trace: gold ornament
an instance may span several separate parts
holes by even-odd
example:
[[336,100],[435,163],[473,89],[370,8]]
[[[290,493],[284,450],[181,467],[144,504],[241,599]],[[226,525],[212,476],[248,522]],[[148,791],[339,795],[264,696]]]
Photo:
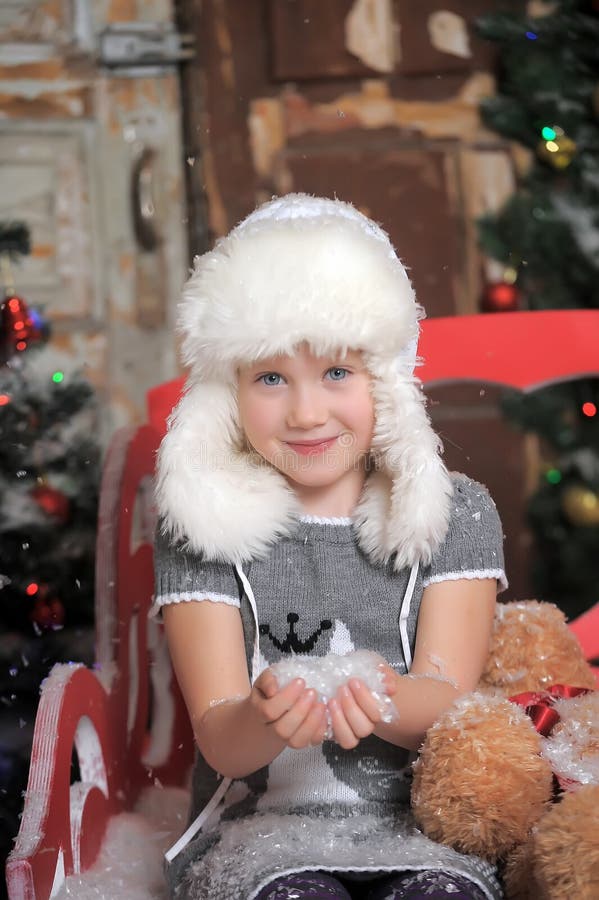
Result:
[[548,163],[558,170],[563,170],[569,166],[577,151],[577,146],[575,142],[565,134],[563,130],[558,126],[553,126],[554,137],[550,139],[543,138],[537,145],[537,154],[541,160]]
[[574,485],[565,489],[562,494],[561,504],[564,513],[571,523],[578,526],[590,527],[599,525],[599,496],[592,490],[582,485]]

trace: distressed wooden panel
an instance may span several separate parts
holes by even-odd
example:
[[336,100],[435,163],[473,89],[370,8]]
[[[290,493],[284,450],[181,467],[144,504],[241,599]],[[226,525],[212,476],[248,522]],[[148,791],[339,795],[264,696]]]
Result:
[[90,86],[66,83],[51,85],[40,83],[36,86],[23,89],[18,85],[11,86],[10,92],[5,89],[6,83],[0,84],[0,104],[4,117],[16,120],[28,119],[37,121],[57,119],[91,117],[93,113],[93,107],[90,95]]
[[490,135],[482,126],[479,113],[480,100],[492,93],[493,85],[492,79],[484,73],[476,73],[463,83],[455,95],[443,101],[407,100],[394,96],[384,80],[363,80],[358,90],[342,91],[331,102],[311,103],[305,95],[290,89],[283,94],[287,131],[291,137],[308,132],[342,132],[358,127],[368,130],[390,127],[403,131],[419,133],[431,138],[454,138],[462,141],[490,139]]
[[400,31],[398,71],[405,75],[420,75],[450,72],[464,72],[475,69],[490,68],[494,58],[494,50],[492,46],[478,37],[473,27],[476,17],[495,5],[484,0],[396,0],[396,13]]
[[24,258],[15,273],[17,288],[37,304],[45,304],[48,319],[55,320],[92,317],[100,312],[101,279],[98,263],[97,200],[93,178],[93,156],[94,128],[83,123],[64,123],[60,129],[44,128],[1,128],[0,163],[3,179],[3,188],[0,198],[0,220],[20,219],[27,223],[31,231],[32,251],[30,256]]
[[270,0],[269,7],[271,74],[275,81],[364,76],[373,73],[373,69],[361,63],[359,59],[348,51],[346,44],[345,21],[353,5],[353,0],[279,0]]
[[494,49],[476,35],[473,25],[476,17],[489,9],[489,4],[479,0],[354,0],[269,0],[272,76],[274,80],[312,81],[318,79],[363,77],[374,72],[391,72],[395,69],[405,75],[462,72],[489,67],[494,57]]
[[[106,77],[97,81],[98,115],[102,144],[101,213],[106,225],[106,240],[110,263],[107,273],[104,324],[108,337],[107,388],[111,399],[113,427],[144,421],[145,393],[149,387],[171,376],[177,369],[173,332],[175,311],[186,272],[187,250],[185,235],[182,154],[180,139],[180,100],[177,78],[174,74],[158,78],[129,78]],[[154,151],[149,192],[155,212],[154,223],[159,242],[153,251],[143,251],[136,239],[132,204],[134,175],[140,155],[147,147]]]
[[157,22],[171,22],[173,17],[173,0],[95,0],[96,13],[105,23],[124,21]]
[[[173,17],[173,0],[35,0],[11,0],[0,10],[0,102],[2,109],[0,159],[3,181],[0,217],[23,219],[31,228],[33,251],[15,273],[16,286],[32,304],[43,306],[52,326],[51,352],[57,368],[83,367],[103,400],[101,434],[104,442],[117,426],[143,421],[147,388],[176,374],[174,312],[186,272],[187,254],[180,132],[181,102],[176,68],[146,77],[121,77],[98,66],[95,55],[98,32],[107,25],[125,21],[170,22]],[[145,199],[154,209],[158,238],[153,251],[141,246],[135,235],[132,197],[135,164],[145,147],[155,151],[156,163]]]
[[532,538],[526,522],[527,499],[532,485],[536,485],[540,459],[536,449],[522,433],[516,431],[504,418],[499,405],[502,389],[491,385],[460,384],[440,387],[429,387],[426,391],[429,401],[428,409],[434,426],[444,442],[444,459],[450,470],[461,471],[487,486],[497,505],[502,521],[505,537],[506,570],[510,586],[501,599],[523,599],[531,596],[529,561]]
[[3,0],[0,4],[0,41],[28,41],[61,42],[66,41],[71,29],[71,17],[73,4],[65,0],[17,0]]
[[[107,25],[120,22],[159,22],[170,23],[173,19],[173,0],[0,0],[0,42],[54,45],[72,53],[74,47],[88,51],[93,50],[94,34]],[[20,50],[23,58],[28,55],[28,48],[24,45]]]
[[336,143],[332,146],[316,148],[304,145],[284,153],[281,160],[282,172],[277,186],[280,191],[297,190],[327,196],[337,196],[352,202],[366,214],[382,224],[389,234],[401,257],[407,261],[418,298],[431,316],[446,315],[468,311],[464,278],[465,264],[461,237],[457,162],[455,147],[391,142],[388,138],[360,146],[357,135],[354,142]]
[[505,265],[484,255],[479,247],[478,229],[476,223],[479,217],[487,213],[496,212],[513,192],[516,185],[515,167],[507,147],[472,148],[464,145],[459,156],[465,208],[464,227],[468,264],[469,294],[474,298],[481,298],[485,285],[492,281],[503,279]]
[[193,26],[198,42],[198,59],[186,71],[186,92],[196,95],[202,90],[202,104],[195,103],[192,109],[198,110],[198,117],[189,123],[188,131],[201,147],[201,166],[194,167],[193,175],[201,179],[201,188],[208,201],[209,228],[212,236],[223,235],[254,206],[256,195],[256,180],[248,147],[248,128],[247,121],[250,99],[268,93],[268,39],[263,18],[264,4],[248,3],[227,4],[219,0],[205,0]]
[[0,82],[4,82],[7,88],[11,87],[14,93],[22,92],[24,85],[21,80],[28,82],[30,91],[34,82],[43,80],[47,82],[65,80],[69,78],[69,72],[65,60],[57,57],[34,61],[22,59],[10,62],[2,56],[3,47],[0,43],[0,57],[3,61],[0,65]]

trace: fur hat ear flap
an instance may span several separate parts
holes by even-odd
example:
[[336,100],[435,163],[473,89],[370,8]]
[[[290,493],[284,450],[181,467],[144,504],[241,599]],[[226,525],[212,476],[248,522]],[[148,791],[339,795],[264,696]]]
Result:
[[424,398],[416,380],[395,360],[380,360],[369,358],[368,366],[373,376],[373,391],[376,413],[376,422],[372,452],[375,470],[367,480],[356,514],[360,545],[370,558],[384,563],[395,554],[394,569],[399,570],[419,560],[423,565],[427,565],[444,538],[448,528],[450,500],[453,492],[450,476],[440,456],[442,445],[431,425],[424,407]]
[[242,446],[235,390],[232,385],[214,381],[191,384],[171,416],[168,431],[158,452],[156,496],[158,511],[163,520],[163,528],[176,540],[184,540],[186,547],[211,559],[239,563],[265,555],[273,541],[287,533],[292,522],[298,519],[298,501],[280,473]]

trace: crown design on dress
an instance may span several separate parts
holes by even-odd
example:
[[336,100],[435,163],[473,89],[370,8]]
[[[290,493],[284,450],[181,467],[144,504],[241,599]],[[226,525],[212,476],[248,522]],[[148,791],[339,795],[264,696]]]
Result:
[[299,619],[299,614],[291,612],[287,616],[287,621],[289,628],[284,640],[281,641],[273,635],[268,624],[261,624],[259,628],[260,634],[268,637],[274,646],[280,651],[286,653],[290,652],[295,653],[308,653],[313,650],[320,636],[325,631],[332,629],[332,624],[331,620],[327,619],[322,620],[318,628],[305,640],[301,640],[295,632],[295,626]]

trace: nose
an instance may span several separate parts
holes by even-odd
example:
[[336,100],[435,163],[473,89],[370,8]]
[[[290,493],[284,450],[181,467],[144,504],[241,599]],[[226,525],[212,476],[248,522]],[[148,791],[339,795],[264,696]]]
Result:
[[309,386],[303,385],[290,391],[286,418],[288,427],[306,430],[313,429],[326,423],[329,417],[328,407],[322,392],[317,386]]

